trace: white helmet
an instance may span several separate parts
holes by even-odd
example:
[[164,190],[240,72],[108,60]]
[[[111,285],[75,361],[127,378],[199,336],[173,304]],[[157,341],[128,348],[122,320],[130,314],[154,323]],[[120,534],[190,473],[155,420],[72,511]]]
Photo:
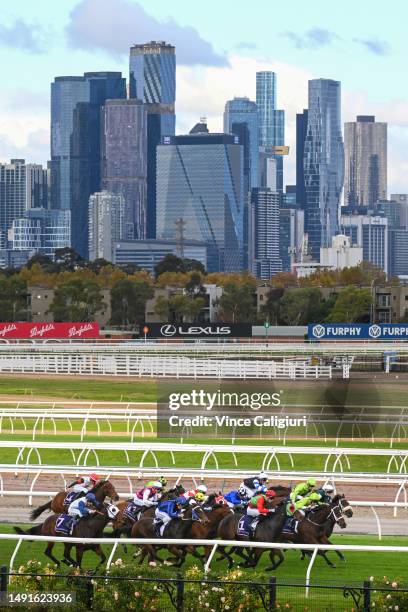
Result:
[[208,490],[206,486],[203,484],[202,484],[197,487],[196,491],[199,491],[206,494]]
[[153,482],[152,486],[157,489],[162,489],[162,483],[160,481],[156,481],[154,482]]
[[244,485],[240,485],[238,491],[239,495],[243,496],[247,496],[246,495],[247,492],[245,487]]
[[328,484],[323,485],[322,489],[327,493],[329,493],[334,492],[334,488],[330,483],[326,483]]
[[260,472],[258,476],[258,478],[260,481],[265,480],[267,481],[268,479],[268,475],[264,472]]

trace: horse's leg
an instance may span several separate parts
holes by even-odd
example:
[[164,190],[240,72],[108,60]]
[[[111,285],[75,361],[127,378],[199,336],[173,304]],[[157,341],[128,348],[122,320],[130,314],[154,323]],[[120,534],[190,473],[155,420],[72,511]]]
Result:
[[81,565],[84,552],[85,546],[81,544],[77,544],[76,547],[76,563],[77,567],[81,568]]
[[44,554],[52,560],[57,566],[58,567],[60,566],[60,562],[52,553],[52,552],[55,542],[50,542],[48,543]]
[[[320,539],[320,542],[323,544],[332,545],[333,547],[333,544],[329,539],[326,534],[323,534]],[[340,559],[344,562],[346,562],[346,560],[344,556],[341,552],[341,551],[334,549],[334,551]]]
[[66,543],[64,545],[64,558],[61,560],[68,565],[76,567],[76,561],[72,558],[70,553],[74,544]]
[[100,561],[98,565],[97,564],[97,568],[101,567],[105,562],[106,560],[106,556],[100,544],[97,544],[93,549],[96,554],[100,557]]
[[[265,568],[265,571],[273,571],[283,562],[285,558],[283,552],[279,549],[273,549],[269,551],[269,556],[271,563],[272,561],[272,565]],[[276,555],[278,558],[277,562],[274,560]]]

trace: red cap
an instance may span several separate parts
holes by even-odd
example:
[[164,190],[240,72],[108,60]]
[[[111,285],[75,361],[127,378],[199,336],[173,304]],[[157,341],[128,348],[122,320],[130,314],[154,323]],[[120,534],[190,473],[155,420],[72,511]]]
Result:
[[90,475],[90,479],[95,482],[99,481],[100,480],[100,476],[96,475],[98,474],[93,473],[91,474]]
[[269,497],[274,497],[276,496],[276,492],[273,490],[270,489],[266,491],[266,496]]

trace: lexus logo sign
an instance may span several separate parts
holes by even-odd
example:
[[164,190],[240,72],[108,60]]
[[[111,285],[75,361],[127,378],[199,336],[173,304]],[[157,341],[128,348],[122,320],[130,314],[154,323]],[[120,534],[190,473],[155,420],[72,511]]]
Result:
[[166,337],[170,337],[174,336],[177,332],[177,330],[175,326],[170,324],[165,324],[167,325],[163,325],[160,330],[161,335],[165,336]]
[[[209,323],[199,324],[177,324],[167,323],[161,324],[153,323],[148,323],[146,326],[149,330],[146,336],[150,338],[223,338],[252,337],[252,324],[213,324]],[[143,330],[143,325],[141,325],[141,335]]]

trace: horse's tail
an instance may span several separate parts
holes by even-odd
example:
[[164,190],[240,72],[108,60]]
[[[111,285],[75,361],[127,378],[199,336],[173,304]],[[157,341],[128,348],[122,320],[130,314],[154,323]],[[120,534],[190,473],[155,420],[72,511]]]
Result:
[[17,526],[14,526],[14,530],[17,534],[22,535],[41,535],[42,528],[42,524],[40,524],[32,527],[27,530],[24,530]]
[[30,514],[30,519],[32,520],[36,520],[44,511],[48,509],[49,511],[51,508],[51,501],[49,501],[44,504],[34,509]]

